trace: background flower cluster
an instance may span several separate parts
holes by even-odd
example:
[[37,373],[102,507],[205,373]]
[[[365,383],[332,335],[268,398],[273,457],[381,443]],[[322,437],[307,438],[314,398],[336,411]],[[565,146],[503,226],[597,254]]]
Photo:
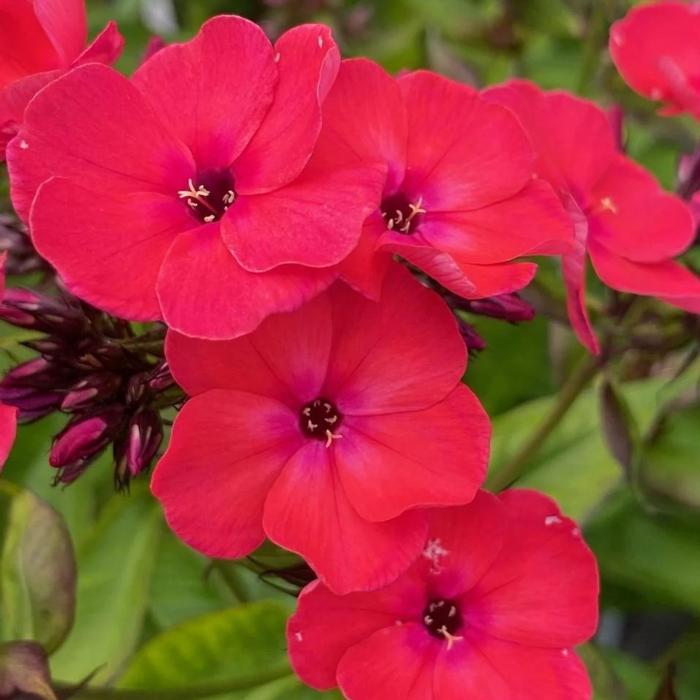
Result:
[[327,694],[361,700],[390,697],[424,698],[693,698],[700,690],[697,674],[700,553],[697,549],[700,290],[696,236],[700,96],[693,48],[700,34],[697,4],[668,1],[634,9],[621,2],[386,2],[115,3],[45,2],[0,5],[0,148],[6,149],[0,234],[7,285],[0,308],[5,375],[0,383],[1,459],[9,456],[0,483],[0,697],[132,697],[309,698]]

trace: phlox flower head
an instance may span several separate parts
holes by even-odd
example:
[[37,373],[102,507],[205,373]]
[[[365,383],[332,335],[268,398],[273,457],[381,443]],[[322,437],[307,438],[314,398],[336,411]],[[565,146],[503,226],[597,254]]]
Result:
[[700,2],[667,1],[648,3],[632,8],[624,18],[614,23],[610,31],[609,48],[611,56],[618,70],[626,82],[639,94],[663,104],[661,113],[667,115],[689,113],[700,120],[700,52],[697,47],[700,37]]
[[72,67],[89,62],[113,63],[123,48],[123,39],[111,21],[92,43],[87,47],[87,24],[84,0],[0,0],[0,160],[9,141],[16,133],[22,122],[25,108],[30,100],[40,89]]
[[668,303],[691,312],[700,312],[700,279],[673,259],[691,245],[695,234],[692,213],[681,199],[662,190],[652,175],[618,150],[612,129],[605,112],[593,103],[561,91],[545,92],[530,82],[515,80],[485,91],[489,98],[512,109],[526,129],[538,154],[537,173],[555,187],[574,225],[576,245],[574,250],[562,257],[564,279],[567,290],[569,315],[574,329],[582,343],[593,352],[599,352],[599,345],[586,311],[585,300],[586,259],[590,258],[596,274],[608,286],[619,291],[658,297]]
[[287,32],[273,46],[258,26],[234,15],[211,18],[192,41],[163,48],[148,59],[129,80],[107,66],[92,64],[76,68],[47,87],[29,104],[21,132],[7,148],[14,206],[29,226],[37,250],[53,264],[71,292],[108,312],[134,320],[164,319],[169,326],[189,335],[229,339],[253,330],[268,313],[293,309],[328,286],[337,275],[331,268],[356,245],[368,206],[381,184],[382,170],[372,166],[327,170],[310,158],[321,126],[321,104],[335,78],[340,58],[329,29],[321,25],[302,25]]
[[379,587],[397,577],[417,558],[425,542],[428,515],[415,507],[469,503],[485,476],[491,431],[488,417],[470,390],[460,382],[467,361],[466,350],[453,315],[437,294],[418,283],[398,264],[386,276],[379,303],[372,302],[340,282],[298,310],[269,317],[253,334],[231,341],[205,341],[169,332],[165,351],[175,378],[191,397],[176,418],[169,448],[155,469],[151,488],[163,505],[168,523],[181,539],[211,557],[239,557],[249,554],[267,538],[304,557],[329,587],[338,592]]
[[495,496],[483,491],[467,506],[433,510],[422,557],[390,586],[375,591],[336,596],[321,582],[313,582],[301,594],[297,611],[288,624],[288,647],[293,668],[308,685],[323,690],[339,685],[348,700],[380,700],[387,697],[409,700],[591,700],[591,686],[584,666],[572,648],[590,638],[597,626],[598,577],[595,561],[574,523],[561,515],[554,501],[534,491],[514,490]]
[[382,192],[365,224],[360,244],[340,267],[345,281],[369,296],[376,295],[392,256],[396,253],[463,298],[474,299],[515,291],[525,286],[534,276],[535,264],[513,261],[523,255],[564,252],[572,242],[572,228],[549,184],[533,178],[534,153],[522,128],[508,111],[483,99],[474,89],[425,70],[393,78],[378,65],[364,58],[342,62],[338,78],[324,104],[324,125],[318,145],[318,158],[332,164],[384,162],[387,170]]

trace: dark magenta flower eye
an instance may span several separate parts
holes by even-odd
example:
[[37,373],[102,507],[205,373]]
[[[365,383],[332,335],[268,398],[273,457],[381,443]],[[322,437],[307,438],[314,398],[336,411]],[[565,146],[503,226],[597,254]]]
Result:
[[195,218],[204,223],[211,223],[219,220],[223,215],[236,200],[236,194],[234,188],[234,179],[228,170],[218,170],[210,169],[198,173],[195,181],[188,179],[187,188],[178,191],[178,197],[182,199]]
[[420,222],[421,216],[427,212],[423,207],[423,198],[419,197],[414,201],[410,201],[406,195],[402,192],[397,192],[383,200],[380,206],[380,210],[388,230],[404,234],[411,234],[415,232]]

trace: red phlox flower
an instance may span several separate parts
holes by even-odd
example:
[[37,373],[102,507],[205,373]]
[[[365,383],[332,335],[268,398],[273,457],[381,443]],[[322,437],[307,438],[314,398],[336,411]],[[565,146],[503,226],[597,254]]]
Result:
[[486,475],[491,425],[477,398],[460,381],[466,365],[466,350],[453,316],[437,294],[418,283],[398,264],[386,278],[380,302],[373,302],[340,283],[294,312],[270,317],[251,335],[231,341],[204,341],[169,332],[165,351],[175,378],[191,396],[175,421],[170,446],[153,473],[152,489],[163,505],[169,525],[189,545],[212,557],[239,557],[251,553],[266,538],[303,556],[330,588],[340,592],[381,586],[400,575],[418,556],[425,541],[427,514],[414,507],[469,503]]
[[393,253],[399,255],[463,298],[474,299],[515,291],[525,286],[535,274],[535,264],[511,262],[520,256],[538,253],[560,253],[571,246],[572,227],[548,183],[533,178],[533,153],[524,131],[508,111],[486,101],[472,88],[423,70],[394,79],[378,65],[364,58],[342,62],[338,78],[324,105],[324,125],[318,144],[318,157],[330,163],[385,162],[389,171],[373,214],[367,219],[360,245],[341,266],[342,277],[354,287],[371,297],[376,295]]
[[588,255],[597,274],[606,285],[619,291],[658,297],[670,304],[691,312],[700,312],[700,279],[672,258],[685,250],[694,240],[694,225],[690,210],[680,198],[662,190],[651,174],[617,150],[614,135],[605,112],[593,103],[561,91],[547,92],[526,81],[515,80],[485,91],[489,98],[511,108],[518,116],[531,138],[538,156],[537,173],[554,186],[572,219],[576,235],[576,249],[562,258],[563,273],[568,295],[568,310],[572,325],[582,343],[592,352],[599,352],[599,345],[586,311],[585,300],[586,259]]
[[700,40],[700,2],[669,1],[650,3],[632,8],[626,16],[612,25],[610,33],[609,48],[612,59],[623,78],[635,91],[646,97],[663,103],[662,114],[671,115],[687,111],[700,120],[700,52],[697,45]]
[[336,596],[320,582],[311,583],[301,594],[297,611],[288,624],[288,647],[293,668],[308,685],[323,690],[339,685],[348,700],[379,700],[390,697],[405,700],[590,700],[592,691],[585,667],[571,648],[589,639],[597,627],[598,576],[595,560],[574,523],[561,515],[554,501],[534,491],[514,490],[495,496],[483,491],[467,506],[434,510],[423,556],[394,583],[378,591]]
[[192,41],[163,48],[146,61],[129,80],[108,67],[93,64],[75,69],[43,90],[29,105],[22,130],[7,148],[13,200],[19,215],[28,220],[36,249],[55,266],[69,289],[78,296],[114,314],[134,320],[164,319],[169,326],[191,336],[230,338],[252,331],[269,313],[293,309],[328,286],[338,274],[331,268],[357,244],[363,221],[382,182],[382,168],[370,166],[328,170],[310,158],[321,126],[321,104],[335,77],[340,59],[328,27],[307,24],[288,31],[273,46],[258,26],[240,17],[222,16],[208,21]]
[[[17,408],[13,406],[9,406],[0,402],[0,472],[10,452],[16,436]],[[0,255],[0,298],[4,295],[5,287],[5,277],[4,268],[7,255],[5,252]]]
[[114,22],[110,22],[87,48],[87,24],[84,0],[0,0],[0,160],[4,159],[5,147],[21,125],[25,108],[30,100],[40,89],[72,67],[89,62],[112,63],[120,54],[124,42]]

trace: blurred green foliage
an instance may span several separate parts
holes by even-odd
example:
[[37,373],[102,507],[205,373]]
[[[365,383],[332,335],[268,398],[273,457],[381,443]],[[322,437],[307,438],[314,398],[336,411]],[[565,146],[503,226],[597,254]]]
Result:
[[[284,620],[294,602],[241,565],[211,563],[180,544],[168,530],[144,480],[134,484],[130,494],[113,494],[110,469],[98,461],[74,486],[53,488],[46,454],[61,419],[50,418],[22,429],[0,485],[2,552],[0,567],[1,642],[20,632],[46,644],[54,680],[75,685],[90,675],[93,688],[85,697],[100,698],[99,686],[164,692],[143,698],[217,698],[221,700],[310,700],[321,695],[300,686],[285,659]],[[603,622],[599,639],[581,651],[595,680],[597,700],[651,700],[659,693],[670,661],[678,668],[676,693],[681,700],[700,698],[700,402],[700,363],[684,362],[691,347],[662,356],[631,350],[605,370],[629,413],[600,411],[600,381],[583,393],[530,461],[519,485],[541,489],[557,498],[566,512],[579,519],[599,559],[603,586]],[[115,18],[128,42],[119,67],[128,73],[137,67],[153,34],[172,42],[190,37],[209,15],[236,12],[262,23],[273,37],[295,22],[322,21],[333,26],[345,55],[369,55],[392,71],[425,67],[483,86],[518,74],[549,88],[563,88],[625,110],[625,139],[630,154],[652,170],[666,187],[673,189],[679,155],[694,149],[700,129],[688,119],[662,120],[652,106],[624,87],[606,52],[608,25],[634,3],[620,0],[232,0],[88,0],[92,32]],[[561,320],[561,292],[555,270],[544,269],[532,294],[536,304],[544,290],[549,302],[535,322],[513,326],[479,317],[471,319],[490,347],[470,363],[467,379],[494,418],[493,479],[556,405],[558,392],[583,353]],[[6,328],[0,339],[4,368],[13,365],[22,339]],[[636,440],[633,455],[623,467],[614,443],[627,428]],[[665,621],[657,632],[648,621],[673,614],[683,622],[670,636]],[[645,639],[634,647],[625,631],[638,622],[648,625]],[[607,303],[603,289],[593,285],[593,306]],[[77,602],[75,621],[64,643],[59,645],[68,630],[73,595]],[[47,597],[45,576],[64,582]],[[74,552],[78,565],[75,583],[66,567]],[[17,565],[27,555],[41,570]]]

